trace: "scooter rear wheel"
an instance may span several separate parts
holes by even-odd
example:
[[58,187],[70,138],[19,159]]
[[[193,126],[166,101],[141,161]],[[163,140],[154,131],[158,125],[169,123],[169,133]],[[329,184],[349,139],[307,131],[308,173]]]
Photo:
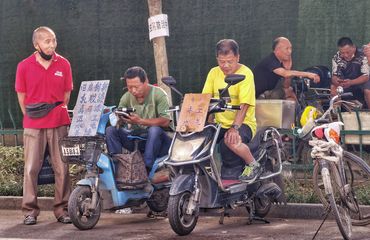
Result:
[[[270,200],[268,198],[264,199],[259,198],[255,197],[254,200],[255,212],[254,214],[259,217],[262,218],[264,218],[269,212],[271,208],[272,204]],[[251,210],[249,206],[246,207],[246,208],[249,214]]]
[[168,188],[164,188],[164,189],[154,191],[153,193],[147,201],[147,204],[150,209],[151,210],[155,212],[163,212],[167,210],[169,197],[169,190]]
[[87,208],[91,204],[92,198],[92,193],[90,187],[86,186],[77,186],[73,191],[69,198],[68,205],[68,212],[74,226],[81,230],[85,230],[92,229],[96,225],[99,220],[101,213],[101,200],[99,196],[96,208],[92,210]]
[[198,208],[190,215],[185,212],[187,208],[191,197],[191,193],[187,191],[170,197],[169,199],[168,210],[168,216],[171,227],[175,233],[176,232],[179,236],[187,235],[192,232],[195,227],[197,223],[198,217]]

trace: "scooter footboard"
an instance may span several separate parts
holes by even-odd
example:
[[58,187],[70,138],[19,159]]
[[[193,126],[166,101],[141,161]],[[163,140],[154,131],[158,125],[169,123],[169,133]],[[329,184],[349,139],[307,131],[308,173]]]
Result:
[[194,174],[184,175],[182,174],[177,176],[173,179],[169,194],[171,195],[169,196],[173,196],[186,191],[193,191],[194,183]]

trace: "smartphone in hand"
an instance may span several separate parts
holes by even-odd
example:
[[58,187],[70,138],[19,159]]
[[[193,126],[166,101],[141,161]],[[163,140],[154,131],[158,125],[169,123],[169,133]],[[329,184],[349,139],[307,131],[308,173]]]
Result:
[[126,112],[122,111],[115,111],[115,112],[119,117],[128,118],[129,118],[130,114]]

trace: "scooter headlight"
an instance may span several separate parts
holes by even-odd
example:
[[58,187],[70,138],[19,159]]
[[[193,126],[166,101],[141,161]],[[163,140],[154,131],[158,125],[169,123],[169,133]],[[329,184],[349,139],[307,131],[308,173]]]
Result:
[[188,140],[184,141],[180,139],[176,139],[173,145],[171,156],[171,160],[176,161],[182,161],[193,160],[193,159],[199,151],[197,151],[203,144],[205,140],[205,136],[201,136],[201,137],[190,140]]

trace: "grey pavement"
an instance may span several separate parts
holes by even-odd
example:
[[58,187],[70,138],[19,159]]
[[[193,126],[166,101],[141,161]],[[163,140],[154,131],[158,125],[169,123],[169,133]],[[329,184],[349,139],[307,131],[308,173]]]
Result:
[[[126,215],[104,212],[101,217],[97,225],[92,230],[80,231],[71,224],[65,225],[57,222],[53,215],[53,211],[41,211],[37,225],[27,226],[22,224],[23,217],[21,211],[17,210],[0,210],[0,239],[11,239],[15,240],[24,239],[76,239],[80,240],[121,239],[159,240],[176,239],[186,240],[201,239],[206,239],[219,240],[224,239],[237,240],[241,239],[256,240],[311,240],[321,223],[321,220],[311,219],[296,219],[268,218],[269,224],[256,222],[247,226],[247,217],[234,216],[226,218],[223,225],[218,224],[219,218],[214,216],[200,216],[197,225],[194,230],[190,235],[182,237],[177,236],[172,230],[167,218],[160,218],[152,219],[147,217],[144,213]],[[318,240],[338,240],[342,239],[337,226],[333,220],[327,220],[318,234],[315,239]],[[353,240],[357,240],[370,239],[370,227],[353,227]]]
[[[244,207],[230,212],[231,217],[225,217],[224,225],[218,224],[219,216],[214,212],[206,212],[199,217],[197,226],[190,235],[182,237],[177,236],[172,230],[167,218],[160,217],[153,219],[146,216],[147,209],[136,210],[136,214],[120,214],[104,211],[97,225],[92,230],[80,231],[71,224],[65,225],[57,222],[52,211],[52,198],[39,198],[39,203],[41,210],[37,225],[29,226],[22,225],[23,217],[20,209],[21,197],[0,197],[0,239],[77,239],[81,240],[112,239],[179,239],[183,240],[198,239],[240,239],[263,240],[304,240],[312,239],[321,223],[323,210],[319,204],[289,204],[285,206],[274,206],[267,218],[271,223],[252,222],[251,226],[247,224],[247,213]],[[325,221],[315,240],[331,239],[335,240],[342,239],[335,221],[330,219]],[[353,227],[353,240],[370,239],[370,226],[364,227]]]
[[[273,206],[268,216],[270,217],[277,218],[306,219],[323,219],[324,209],[321,204],[305,204],[289,203],[286,205],[273,205]],[[21,209],[21,203],[22,197],[14,197],[0,196],[0,209],[5,209],[12,210]],[[38,203],[41,210],[47,210],[51,211],[53,208],[53,198],[49,197],[38,197]],[[233,215],[238,216],[243,216],[246,214],[243,208],[238,208],[232,212]],[[370,213],[370,206],[366,206],[362,208],[365,213]],[[210,211],[212,212],[204,213],[204,215],[215,215],[214,211]],[[138,210],[135,212],[141,213],[146,212],[146,209],[142,210]]]

